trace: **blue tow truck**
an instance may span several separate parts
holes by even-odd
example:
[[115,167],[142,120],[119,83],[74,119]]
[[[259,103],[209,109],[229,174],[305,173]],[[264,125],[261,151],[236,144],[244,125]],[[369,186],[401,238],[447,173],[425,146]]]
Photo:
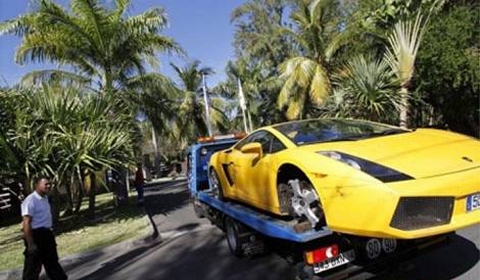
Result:
[[188,149],[187,160],[188,183],[193,207],[198,218],[207,218],[225,232],[230,251],[237,257],[249,257],[266,253],[272,251],[285,258],[295,269],[297,279],[342,279],[352,277],[366,278],[381,275],[409,261],[414,256],[433,248],[447,243],[449,234],[414,240],[403,240],[370,238],[336,233],[325,227],[319,230],[315,229],[297,229],[295,221],[273,216],[237,202],[221,200],[215,195],[210,186],[208,175],[208,163],[213,153],[229,148],[242,138],[244,134],[233,134],[221,136],[201,138]]

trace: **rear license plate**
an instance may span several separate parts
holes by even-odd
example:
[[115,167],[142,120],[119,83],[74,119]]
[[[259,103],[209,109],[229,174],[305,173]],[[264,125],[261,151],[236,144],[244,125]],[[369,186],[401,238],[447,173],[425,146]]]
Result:
[[355,254],[353,250],[348,250],[350,251],[343,252],[341,253],[337,256],[326,260],[313,266],[314,272],[315,273],[320,273],[333,268],[352,262],[355,258]]
[[476,193],[478,194],[474,194],[467,197],[467,212],[470,211],[472,211],[480,209],[480,193]]

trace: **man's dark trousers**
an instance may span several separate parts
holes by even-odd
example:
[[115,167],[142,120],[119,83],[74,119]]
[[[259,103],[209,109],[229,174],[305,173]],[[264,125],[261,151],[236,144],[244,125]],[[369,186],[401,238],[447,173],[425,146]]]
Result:
[[54,235],[50,229],[45,228],[33,229],[33,240],[37,248],[37,252],[29,253],[26,248],[25,253],[25,259],[23,275],[23,280],[37,280],[40,274],[42,263],[48,276],[52,280],[65,280],[68,278],[58,262],[58,257]]

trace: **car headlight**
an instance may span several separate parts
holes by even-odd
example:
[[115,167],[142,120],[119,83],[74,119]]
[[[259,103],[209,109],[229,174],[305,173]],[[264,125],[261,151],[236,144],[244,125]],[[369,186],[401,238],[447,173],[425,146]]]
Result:
[[340,152],[336,151],[320,151],[319,154],[344,163],[373,177],[383,182],[391,182],[407,180],[413,179],[413,177],[390,168],[370,161]]

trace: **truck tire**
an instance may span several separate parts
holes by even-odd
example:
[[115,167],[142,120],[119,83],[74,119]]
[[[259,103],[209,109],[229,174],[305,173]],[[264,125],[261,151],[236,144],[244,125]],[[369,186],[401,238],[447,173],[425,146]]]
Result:
[[198,201],[198,199],[196,198],[192,198],[192,204],[194,211],[195,214],[197,218],[205,218],[205,216],[202,209],[199,208],[202,206],[197,205]]
[[214,196],[221,200],[225,199],[224,198],[222,187],[217,173],[214,168],[211,168],[210,170],[209,177],[211,186],[211,190]]
[[293,265],[296,271],[295,280],[321,280],[325,278],[321,277],[320,277],[314,274],[313,269],[307,267],[304,262],[300,262]]
[[225,229],[227,240],[228,245],[230,250],[232,254],[238,257],[243,257],[244,253],[242,247],[241,241],[239,237],[240,235],[240,231],[238,223],[232,219],[227,217],[225,220]]

